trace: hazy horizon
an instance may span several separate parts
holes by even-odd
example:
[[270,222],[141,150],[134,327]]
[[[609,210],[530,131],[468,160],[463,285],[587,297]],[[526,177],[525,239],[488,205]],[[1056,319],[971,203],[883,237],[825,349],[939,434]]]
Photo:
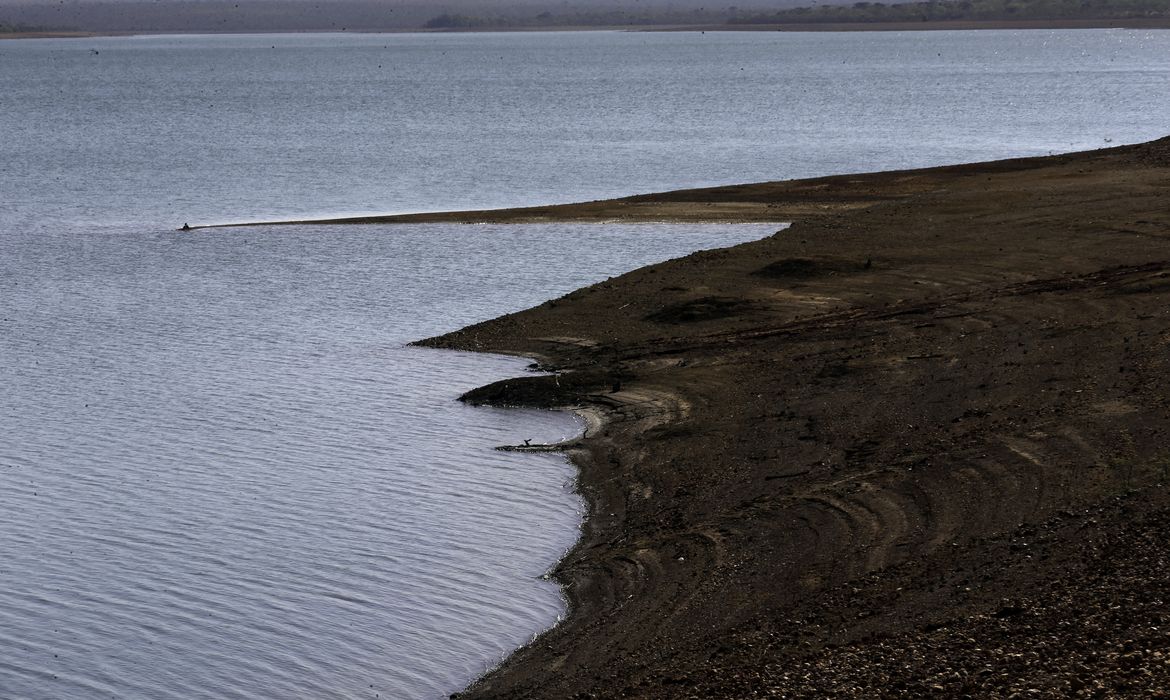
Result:
[[325,3],[315,0],[251,0],[243,3],[230,0],[72,0],[68,2],[47,2],[43,0],[0,0],[0,25],[83,31],[278,31],[335,30],[395,30],[423,28],[428,21],[445,14],[495,21],[532,22],[541,14],[549,24],[631,24],[652,21],[656,23],[722,22],[738,13],[780,9],[811,4],[800,0],[743,1],[717,5],[701,0],[479,0],[445,0],[441,2],[421,2],[417,0],[343,0]]

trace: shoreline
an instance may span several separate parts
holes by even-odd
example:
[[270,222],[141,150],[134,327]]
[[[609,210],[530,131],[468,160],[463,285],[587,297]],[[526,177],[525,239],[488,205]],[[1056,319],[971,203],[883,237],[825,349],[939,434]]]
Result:
[[1043,161],[1054,156],[1033,156],[978,163],[970,163],[924,168],[833,175],[802,179],[698,187],[592,201],[495,209],[446,211],[278,220],[265,220],[189,226],[188,230],[264,226],[309,225],[335,226],[375,224],[474,224],[620,223],[781,224],[797,219],[809,219],[849,212],[911,197],[955,177],[970,176],[1043,166]]
[[75,31],[58,31],[47,30],[43,31],[25,31],[0,33],[0,40],[39,39],[66,39],[89,38],[104,36],[127,36],[130,34],[122,33],[106,33]]
[[1010,20],[961,20],[862,22],[825,22],[716,25],[701,25],[673,28],[650,29],[646,31],[732,31],[827,32],[912,31],[971,31],[994,30],[1055,30],[1078,29],[1170,29],[1170,18],[1148,18],[1126,19],[1113,19]]
[[438,29],[410,28],[396,29],[232,30],[87,31],[53,30],[0,33],[0,39],[66,39],[135,36],[159,36],[257,34],[310,34],[325,33],[348,34],[431,34],[619,31],[634,32],[840,32],[1028,30],[1107,29],[1134,29],[1163,30],[1170,29],[1170,17],[1161,18],[1075,19],[1051,20],[984,20],[869,22],[825,22],[754,24],[637,25],[589,26],[509,26],[490,28],[456,29]]
[[1170,680],[1170,637],[1149,620],[1170,621],[1170,583],[1164,579],[1163,543],[1170,534],[1170,399],[1170,304],[1170,138],[1145,144],[1063,155],[926,169],[672,192],[599,202],[490,213],[493,220],[588,220],[619,209],[623,222],[653,215],[685,221],[714,206],[727,221],[755,221],[764,212],[796,223],[768,238],[642,268],[529,309],[415,344],[532,356],[558,375],[505,380],[466,393],[467,403],[594,410],[606,418],[570,452],[588,508],[580,540],[552,572],[569,598],[568,616],[459,695],[468,698],[745,696],[1004,695],[1036,689],[1035,697],[1068,697],[1078,690],[1160,692]]

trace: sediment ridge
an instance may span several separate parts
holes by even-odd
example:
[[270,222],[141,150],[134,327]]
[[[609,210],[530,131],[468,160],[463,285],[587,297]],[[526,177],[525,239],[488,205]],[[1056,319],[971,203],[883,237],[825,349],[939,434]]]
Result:
[[1043,158],[677,192],[558,207],[381,220],[565,220],[794,221],[764,240],[645,267],[521,312],[425,341],[424,345],[530,356],[558,375],[515,378],[469,392],[471,403],[577,408],[605,417],[565,449],[580,467],[580,490],[591,506],[581,541],[553,571],[571,599],[570,616],[461,694],[465,698],[1030,697],[1165,697],[1170,684],[1170,213],[1170,138],[1146,144]]

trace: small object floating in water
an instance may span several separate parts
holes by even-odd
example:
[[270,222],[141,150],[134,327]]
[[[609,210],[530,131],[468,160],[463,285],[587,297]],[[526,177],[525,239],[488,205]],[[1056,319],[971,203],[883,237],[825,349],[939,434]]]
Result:
[[181,228],[178,230],[185,231],[189,231],[192,229],[191,228],[188,223],[185,222]]

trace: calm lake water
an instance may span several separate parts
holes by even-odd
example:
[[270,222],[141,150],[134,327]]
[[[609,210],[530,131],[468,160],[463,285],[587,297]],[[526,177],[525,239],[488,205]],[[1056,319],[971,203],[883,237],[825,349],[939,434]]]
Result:
[[166,37],[0,42],[0,513],[0,698],[439,698],[459,688],[563,613],[561,594],[540,577],[576,538],[582,507],[570,488],[574,470],[560,457],[494,452],[497,444],[561,439],[578,430],[563,414],[467,408],[452,400],[464,390],[525,371],[523,360],[414,349],[404,343],[527,306],[649,262],[767,235],[775,226],[408,226],[235,228],[177,235],[179,224],[532,204],[682,187],[1050,153],[1164,136],[1170,99],[1170,33],[1103,30],[892,34],[640,33]]

